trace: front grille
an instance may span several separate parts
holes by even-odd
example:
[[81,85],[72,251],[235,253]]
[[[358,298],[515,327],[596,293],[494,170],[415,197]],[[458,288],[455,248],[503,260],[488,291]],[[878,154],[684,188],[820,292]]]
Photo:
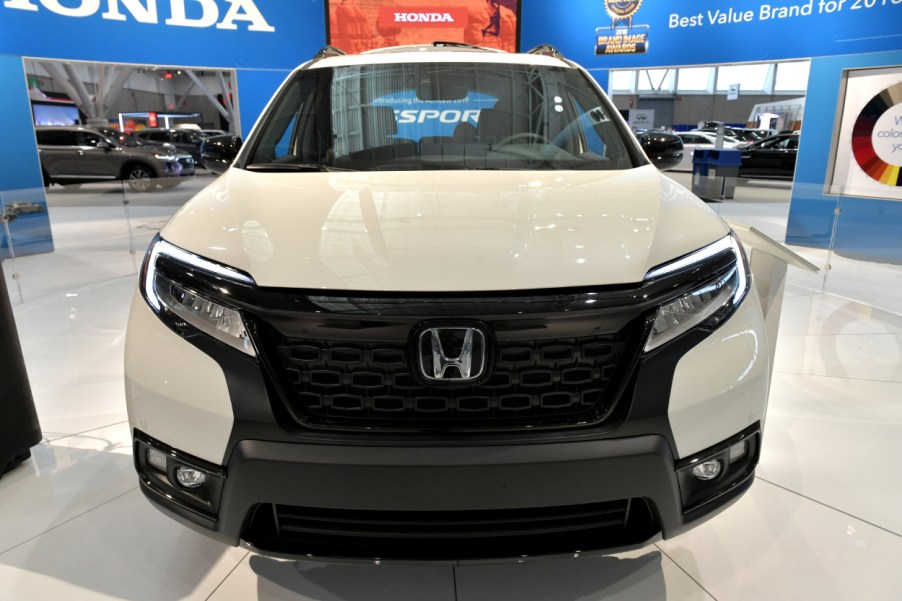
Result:
[[257,506],[248,527],[241,537],[258,549],[269,552],[330,557],[435,560],[503,558],[608,549],[641,543],[654,535],[657,529],[646,501],[642,499],[624,499],[598,503],[551,507],[492,510],[442,511],[392,511],[329,509],[265,504]]
[[492,353],[495,357],[489,378],[475,386],[430,386],[417,379],[410,371],[417,362],[406,342],[355,342],[289,338],[277,334],[275,341],[277,368],[285,377],[289,409],[294,415],[309,424],[348,428],[427,429],[432,428],[477,429],[549,426],[600,421],[609,413],[616,395],[612,385],[626,344],[624,336],[608,335],[535,341],[498,341]]

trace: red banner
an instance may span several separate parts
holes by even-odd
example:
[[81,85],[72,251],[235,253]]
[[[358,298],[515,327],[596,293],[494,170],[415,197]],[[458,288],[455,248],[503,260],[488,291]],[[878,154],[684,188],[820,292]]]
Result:
[[429,44],[436,40],[459,42],[516,52],[517,12],[518,0],[411,0],[416,6],[406,6],[394,0],[326,0],[329,7],[329,43],[349,53],[357,53],[372,49],[411,44]]

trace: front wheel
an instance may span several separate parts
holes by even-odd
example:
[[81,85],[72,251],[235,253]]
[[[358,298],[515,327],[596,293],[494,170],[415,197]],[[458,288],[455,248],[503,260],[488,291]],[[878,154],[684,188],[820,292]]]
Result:
[[150,191],[155,187],[155,183],[153,179],[153,175],[149,168],[143,165],[136,165],[129,168],[126,174],[126,179],[130,188],[134,191],[141,193]]

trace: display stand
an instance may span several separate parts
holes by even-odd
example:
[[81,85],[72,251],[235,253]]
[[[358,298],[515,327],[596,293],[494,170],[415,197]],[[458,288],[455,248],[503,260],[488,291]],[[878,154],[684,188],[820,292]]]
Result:
[[30,448],[41,441],[42,436],[21,350],[1,262],[0,263],[0,477],[7,472],[30,457]]
[[704,200],[719,201],[733,198],[737,179],[741,163],[741,151],[733,149],[699,149],[693,154],[693,169],[692,192]]

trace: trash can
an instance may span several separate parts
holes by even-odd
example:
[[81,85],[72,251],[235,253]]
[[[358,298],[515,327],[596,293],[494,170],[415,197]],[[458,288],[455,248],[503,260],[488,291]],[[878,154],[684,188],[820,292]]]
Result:
[[41,441],[42,436],[20,346],[1,262],[0,263],[0,477],[14,467],[30,457],[30,448]]
[[703,199],[719,201],[733,198],[741,161],[741,151],[733,149],[701,149],[695,151],[693,158],[693,169],[692,192]]

